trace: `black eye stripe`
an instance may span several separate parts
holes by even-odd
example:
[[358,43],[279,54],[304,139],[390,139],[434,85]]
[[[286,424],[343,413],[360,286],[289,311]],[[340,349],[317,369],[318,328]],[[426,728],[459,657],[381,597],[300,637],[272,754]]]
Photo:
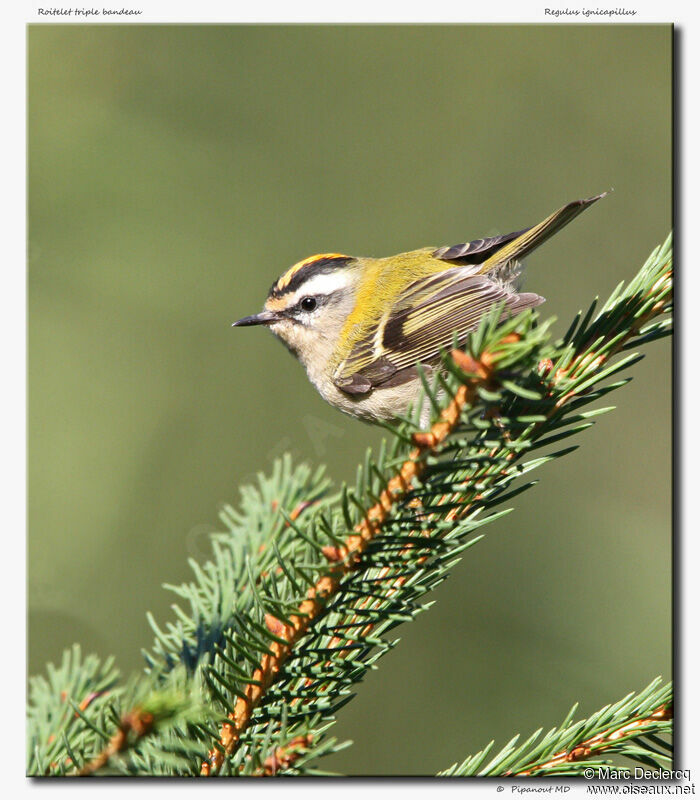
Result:
[[329,303],[333,303],[339,292],[332,292],[329,294],[303,295],[278,313],[293,321],[298,322],[307,323],[309,319],[307,315]]

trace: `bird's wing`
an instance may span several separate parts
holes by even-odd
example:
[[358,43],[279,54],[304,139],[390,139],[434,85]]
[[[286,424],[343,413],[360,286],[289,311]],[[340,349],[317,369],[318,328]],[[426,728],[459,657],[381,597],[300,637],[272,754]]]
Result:
[[516,293],[477,273],[479,267],[467,266],[454,268],[421,279],[408,286],[393,305],[382,317],[377,325],[355,343],[349,355],[340,363],[333,376],[333,381],[337,388],[350,394],[362,394],[380,386],[386,387],[398,385],[414,377],[416,363],[431,364],[438,360],[441,350],[451,348],[455,332],[460,340],[477,327],[482,315],[495,304],[505,300],[504,317],[525,309],[539,305],[545,299],[533,293]]
[[457,264],[480,264],[496,252],[501,247],[526,232],[527,228],[516,232],[485,238],[478,239],[465,243],[441,247],[432,252],[433,257],[445,261]]

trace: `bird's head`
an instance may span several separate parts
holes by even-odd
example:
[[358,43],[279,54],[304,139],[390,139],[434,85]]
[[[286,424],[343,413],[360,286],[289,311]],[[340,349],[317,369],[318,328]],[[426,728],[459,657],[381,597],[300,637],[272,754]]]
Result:
[[354,305],[357,285],[361,270],[357,259],[339,254],[321,254],[312,256],[292,266],[271,287],[262,312],[241,319],[232,324],[236,327],[264,324],[279,338],[308,369],[316,362],[320,365],[329,361],[344,324]]

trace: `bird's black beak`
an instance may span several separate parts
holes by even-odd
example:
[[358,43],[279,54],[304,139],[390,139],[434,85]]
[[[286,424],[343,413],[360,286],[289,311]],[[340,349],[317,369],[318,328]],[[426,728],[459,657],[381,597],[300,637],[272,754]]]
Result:
[[234,327],[238,327],[258,325],[269,324],[279,320],[280,316],[274,312],[268,311],[263,311],[255,315],[245,317],[231,324]]

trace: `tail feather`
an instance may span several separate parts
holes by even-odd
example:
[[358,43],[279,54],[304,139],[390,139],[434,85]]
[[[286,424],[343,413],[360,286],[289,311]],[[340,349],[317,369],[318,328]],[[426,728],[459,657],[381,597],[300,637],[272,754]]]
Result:
[[605,192],[596,196],[572,202],[559,209],[537,225],[528,229],[502,247],[481,264],[481,272],[486,273],[507,262],[518,261],[538,247],[592,204],[609,193]]

